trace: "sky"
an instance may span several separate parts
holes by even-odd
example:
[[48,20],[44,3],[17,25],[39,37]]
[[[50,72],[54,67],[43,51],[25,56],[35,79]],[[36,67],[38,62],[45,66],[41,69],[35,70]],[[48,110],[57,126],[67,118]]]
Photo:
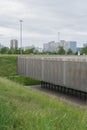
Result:
[[60,40],[66,40],[66,41],[70,40],[77,41],[78,45],[78,46],[82,46],[83,43],[87,43],[87,0],[4,0],[0,0],[0,43],[1,43],[5,46],[9,46],[10,44],[10,40],[13,39],[18,39],[19,45],[20,47],[20,24],[19,20],[23,19],[22,28],[22,34],[23,32],[22,38],[23,42],[23,46],[29,46],[33,45],[39,47],[43,47],[43,43],[46,43],[50,41],[54,41],[58,42],[58,32],[60,32]]

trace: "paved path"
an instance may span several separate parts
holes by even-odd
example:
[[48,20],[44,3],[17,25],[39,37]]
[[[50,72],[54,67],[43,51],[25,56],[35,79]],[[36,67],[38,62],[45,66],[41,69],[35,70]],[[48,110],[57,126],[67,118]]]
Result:
[[69,96],[71,95],[66,95],[62,93],[54,91],[47,89],[43,88],[42,89],[40,85],[36,85],[34,86],[24,86],[27,88],[33,91],[33,90],[36,91],[37,91],[43,94],[44,95],[46,95],[50,97],[55,99],[56,100],[60,100],[69,104],[72,105],[86,109],[87,109],[87,101],[84,101],[79,99],[75,97]]

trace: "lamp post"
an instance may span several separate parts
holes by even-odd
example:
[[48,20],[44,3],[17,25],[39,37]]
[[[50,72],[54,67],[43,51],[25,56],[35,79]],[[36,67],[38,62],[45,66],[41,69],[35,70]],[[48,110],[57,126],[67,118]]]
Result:
[[23,20],[20,20],[20,53],[22,56],[22,24]]

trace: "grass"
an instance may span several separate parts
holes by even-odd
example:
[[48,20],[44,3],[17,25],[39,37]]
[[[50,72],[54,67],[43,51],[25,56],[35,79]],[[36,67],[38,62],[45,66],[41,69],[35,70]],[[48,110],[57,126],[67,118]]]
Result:
[[59,100],[55,99],[52,98],[45,95],[43,95],[39,92],[37,92],[34,90],[29,90],[28,88],[24,87],[23,86],[8,80],[9,79],[1,78],[0,79],[0,130],[87,130],[87,110],[85,109],[78,108],[74,106],[71,106]]
[[5,77],[11,80],[19,83],[25,85],[35,85],[40,84],[40,81],[36,80],[21,76],[17,75],[16,68],[17,70],[17,56],[13,55],[14,56],[8,55],[0,55],[0,76],[1,76]]
[[12,76],[16,75],[16,56],[3,55],[5,56],[0,55],[0,76],[6,76],[4,77]]
[[40,81],[29,78],[17,75],[15,76],[10,76],[7,78],[13,81],[17,82],[23,85],[36,85],[40,84]]
[[41,82],[39,81],[38,81],[20,76],[17,75],[16,70],[16,56],[9,56],[3,55],[5,56],[0,55],[0,130],[87,130],[87,111],[86,109],[82,109],[74,106],[72,106],[64,102],[50,97],[34,90],[29,90],[28,87],[24,87],[23,85],[27,85],[38,84]]

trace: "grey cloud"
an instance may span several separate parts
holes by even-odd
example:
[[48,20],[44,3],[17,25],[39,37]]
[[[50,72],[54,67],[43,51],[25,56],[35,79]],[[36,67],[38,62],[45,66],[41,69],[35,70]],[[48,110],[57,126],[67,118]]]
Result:
[[[24,43],[28,44],[28,40],[32,43],[38,43],[38,44],[52,40],[52,37],[54,41],[55,40],[57,39],[57,34],[60,30],[63,39],[66,38],[66,40],[71,38],[71,40],[74,39],[72,40],[76,39],[77,41],[85,39],[85,40],[87,39],[85,33],[86,35],[87,29],[87,25],[86,27],[87,19],[87,0],[54,0],[56,1],[50,0],[20,0],[22,1],[16,0],[12,2],[12,0],[7,0],[4,2],[0,2],[0,26],[11,29],[16,30],[18,34],[19,32],[19,19],[23,19],[24,20],[23,25],[23,33],[27,34],[27,36],[23,37],[24,41]],[[35,38],[34,34],[38,34],[39,37]],[[32,37],[28,37],[28,34],[32,34]],[[6,8],[6,5],[8,5],[8,2],[11,7],[7,6]],[[84,35],[84,36],[82,35],[83,33]]]

